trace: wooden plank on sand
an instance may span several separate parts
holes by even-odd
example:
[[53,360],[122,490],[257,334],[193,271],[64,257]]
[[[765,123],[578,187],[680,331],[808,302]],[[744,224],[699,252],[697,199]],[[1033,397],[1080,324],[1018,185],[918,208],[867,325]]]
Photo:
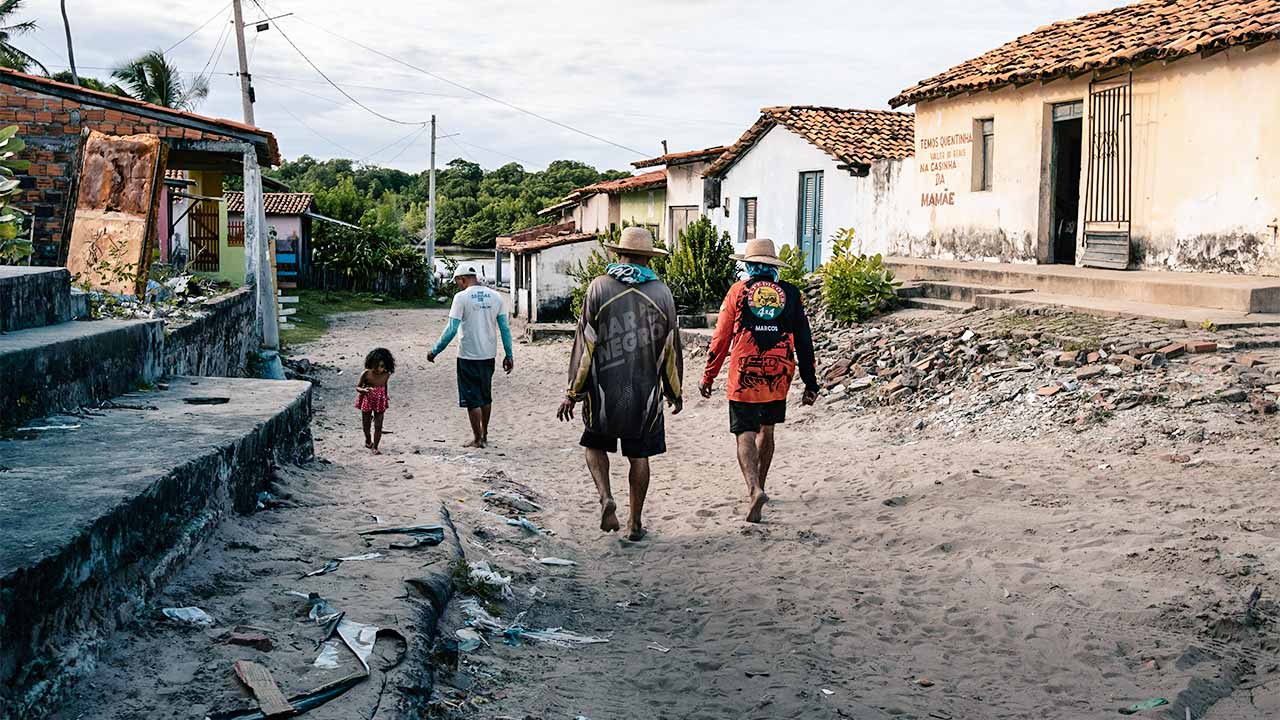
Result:
[[234,662],[234,669],[237,676],[245,685],[249,687],[257,701],[264,716],[269,717],[280,717],[293,714],[295,710],[284,696],[272,677],[270,671],[263,666],[250,661],[241,660]]

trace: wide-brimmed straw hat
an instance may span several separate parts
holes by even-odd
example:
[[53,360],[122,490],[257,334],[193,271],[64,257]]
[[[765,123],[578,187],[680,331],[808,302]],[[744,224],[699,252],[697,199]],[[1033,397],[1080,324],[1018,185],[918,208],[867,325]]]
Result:
[[783,267],[787,265],[778,258],[773,241],[766,238],[757,238],[759,239],[748,240],[743,254],[731,256],[735,260]]
[[653,237],[647,229],[639,227],[628,227],[623,229],[618,243],[614,244],[605,243],[605,247],[619,254],[645,256],[663,256],[669,254],[666,250],[655,247]]

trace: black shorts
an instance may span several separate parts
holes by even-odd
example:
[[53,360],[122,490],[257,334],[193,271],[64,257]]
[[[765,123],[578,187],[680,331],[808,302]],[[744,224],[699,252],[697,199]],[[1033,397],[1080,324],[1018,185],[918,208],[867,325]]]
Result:
[[785,422],[786,406],[786,399],[760,403],[752,403],[729,400],[730,431],[735,435],[746,432],[758,432],[762,426],[779,424]]
[[457,379],[459,395],[459,406],[465,408],[480,408],[492,404],[492,380],[495,370],[495,359],[479,360],[471,360],[459,358],[457,362]]
[[[621,438],[621,451],[625,457],[638,459],[651,457],[665,453],[665,432],[661,429],[641,437],[633,439],[627,438]],[[584,447],[614,453],[618,451],[619,438],[586,430],[583,434],[579,444]]]

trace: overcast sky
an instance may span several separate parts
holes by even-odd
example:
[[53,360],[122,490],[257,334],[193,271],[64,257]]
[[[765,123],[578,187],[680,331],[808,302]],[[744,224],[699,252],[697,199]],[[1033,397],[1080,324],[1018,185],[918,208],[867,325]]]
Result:
[[[439,142],[440,163],[461,155],[490,168],[516,159],[532,170],[561,157],[581,160],[601,168],[629,168],[628,162],[660,152],[663,138],[674,151],[732,142],[755,120],[760,106],[817,104],[856,108],[887,108],[887,99],[913,83],[1050,22],[1122,4],[1121,0],[994,0],[979,4],[941,0],[813,0],[803,3],[768,0],[648,0],[641,2],[446,0],[259,0],[271,15],[294,12],[263,33],[247,30],[257,97],[256,123],[276,134],[284,156],[348,157],[416,172],[428,166],[428,138],[412,125],[393,124],[359,108],[327,84],[287,42],[281,30],[323,71],[360,102],[390,118],[417,124],[437,114],[441,134],[459,134]],[[106,77],[113,65],[145,50],[170,48],[203,23],[210,22],[168,54],[186,73],[211,72],[211,93],[198,112],[241,120],[234,39],[230,37],[230,5],[221,0],[66,0],[81,74]],[[39,22],[39,31],[16,42],[55,70],[66,67],[65,40],[57,1],[29,0],[23,14]],[[331,33],[351,39],[447,79],[615,143],[602,142],[511,109],[366,50]],[[252,0],[245,0],[246,23],[263,16]]]

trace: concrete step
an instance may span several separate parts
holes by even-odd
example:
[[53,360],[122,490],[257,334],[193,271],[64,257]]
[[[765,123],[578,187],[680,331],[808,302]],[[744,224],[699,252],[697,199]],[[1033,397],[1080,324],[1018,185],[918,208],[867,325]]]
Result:
[[900,280],[953,282],[1011,288],[1031,288],[1035,291],[1059,295],[1226,310],[1243,313],[1280,313],[1280,278],[1241,275],[1155,271],[1123,271],[1060,265],[1046,265],[934,260],[890,256],[884,260]]
[[64,268],[8,266],[0,265],[0,332],[10,332],[67,322],[75,317],[70,291],[70,272]]
[[100,320],[67,322],[0,335],[0,428],[12,427],[53,412],[68,411],[105,400],[157,379],[160,375],[164,332],[163,322],[158,320]]
[[[128,395],[116,400],[135,409],[114,409],[86,418],[51,418],[42,424],[67,426],[0,440],[0,598],[4,599],[0,620],[0,718],[38,718],[50,713],[77,679],[92,672],[109,632],[141,614],[150,598],[228,512],[251,512],[274,464],[295,461],[311,455],[309,382],[179,377],[170,380],[169,389]],[[227,398],[223,404],[190,404],[187,399]]]
[[1111,299],[1052,294],[1040,292],[980,295],[974,299],[978,307],[992,309],[1026,306],[1052,306],[1090,315],[1141,318],[1194,328],[1210,325],[1219,329],[1247,327],[1280,326],[1280,313],[1248,313]]
[[966,301],[927,297],[908,297],[901,300],[902,306],[911,308],[941,310],[947,312],[960,314],[975,310],[976,306],[972,303]]
[[960,301],[971,303],[977,295],[986,294],[1021,293],[1031,292],[1031,288],[1007,288],[995,286],[947,281],[922,281],[914,284],[919,290],[921,297]]

